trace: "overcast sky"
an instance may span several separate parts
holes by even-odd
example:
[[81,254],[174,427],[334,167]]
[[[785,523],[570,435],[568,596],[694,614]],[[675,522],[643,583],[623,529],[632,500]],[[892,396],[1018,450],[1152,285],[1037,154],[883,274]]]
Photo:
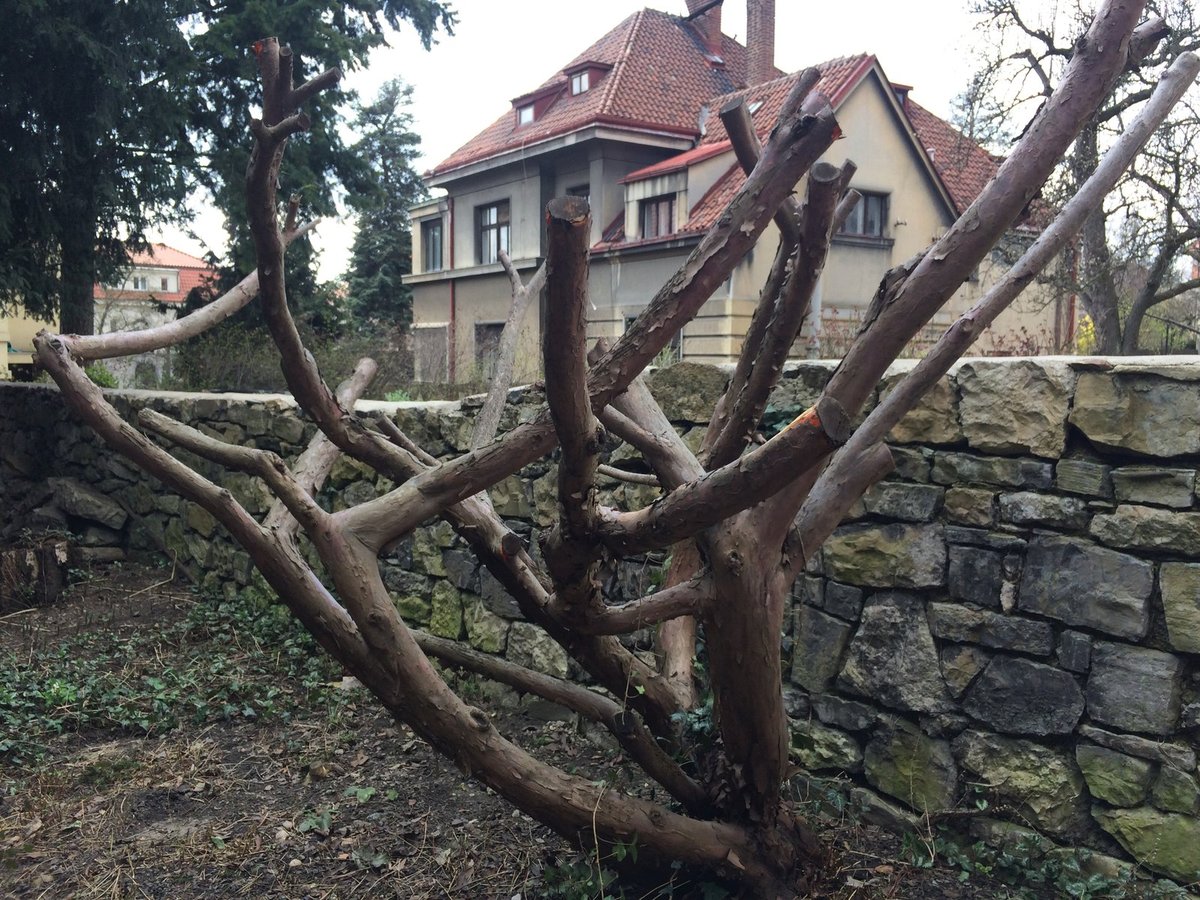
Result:
[[[370,98],[383,82],[398,75],[414,86],[413,116],[423,143],[422,170],[437,164],[511,106],[510,99],[532,90],[632,12],[647,6],[678,14],[687,11],[684,0],[609,0],[597,3],[562,0],[524,0],[502,3],[491,0],[451,0],[460,20],[453,36],[442,35],[429,53],[424,50],[410,28],[390,37],[390,46],[374,52],[367,67],[349,73],[349,83]],[[937,114],[948,116],[952,99],[962,90],[971,71],[972,18],[967,12],[968,0],[924,0],[918,4],[888,0],[843,0],[837,3],[809,3],[798,0],[777,0],[776,64],[786,72],[838,56],[874,52],[891,80],[913,85],[913,98]],[[321,224],[315,241],[322,249],[320,277],[335,278],[345,270],[354,224],[348,219]],[[166,242],[190,253],[223,252],[224,242],[221,219],[211,212],[199,217],[193,227],[199,240],[174,231],[161,235]],[[725,0],[722,30],[740,40],[745,40],[745,0]]]

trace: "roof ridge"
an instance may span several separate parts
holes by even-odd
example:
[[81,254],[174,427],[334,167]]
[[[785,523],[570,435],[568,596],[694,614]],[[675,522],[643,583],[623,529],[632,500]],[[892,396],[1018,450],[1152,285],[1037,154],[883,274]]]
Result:
[[620,82],[625,73],[626,67],[635,37],[641,27],[647,10],[643,8],[634,13],[634,21],[630,26],[626,36],[625,44],[618,56],[611,78],[603,80],[608,83],[599,106],[602,112],[609,108],[609,102],[616,93]]

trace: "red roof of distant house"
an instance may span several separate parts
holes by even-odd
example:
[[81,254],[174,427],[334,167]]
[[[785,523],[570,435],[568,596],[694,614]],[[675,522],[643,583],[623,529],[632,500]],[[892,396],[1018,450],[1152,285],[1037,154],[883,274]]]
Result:
[[[557,87],[560,93],[533,123],[519,127],[515,112],[510,110],[432,170],[435,176],[513,150],[525,148],[591,125],[610,125],[678,134],[693,139],[700,136],[699,110],[709,99],[744,86],[747,63],[746,48],[728,36],[722,36],[722,64],[713,64],[696,29],[683,18],[649,9],[634,13],[526,97]],[[584,92],[571,96],[565,72],[591,61],[613,67]]]
[[131,269],[174,269],[177,275],[177,291],[166,291],[156,288],[152,280],[148,290],[131,290],[95,285],[93,295],[95,299],[143,299],[166,303],[183,303],[194,288],[205,286],[217,278],[216,270],[205,260],[158,242],[147,249],[130,254]]
[[910,98],[905,102],[905,109],[917,135],[946,186],[960,215],[971,204],[997,172],[1001,161],[944,120],[925,109]]

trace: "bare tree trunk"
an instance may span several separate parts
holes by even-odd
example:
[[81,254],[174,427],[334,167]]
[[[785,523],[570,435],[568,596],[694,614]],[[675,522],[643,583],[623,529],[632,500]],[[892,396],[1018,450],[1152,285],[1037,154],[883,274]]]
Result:
[[[825,99],[811,93],[813,76],[800,77],[769,137],[762,146],[743,107],[725,109],[737,155],[750,174],[726,212],[620,341],[586,354],[589,209],[579,197],[556,200],[548,208],[546,410],[494,440],[491,412],[471,451],[447,463],[434,459],[391,422],[359,419],[351,409],[373,369],[367,362],[336,392],[324,383],[287,310],[283,249],[296,230],[294,208],[284,229],[277,223],[276,177],[288,137],[309,127],[298,107],[339,78],[335,70],[293,87],[290,53],[271,38],[257,44],[264,96],[246,188],[265,316],[291,391],[322,432],[292,467],[269,452],[225,443],[148,410],[138,416],[143,430],[228,468],[260,477],[279,500],[260,523],[224,489],[202,477],[121,418],[83,373],[80,361],[170,345],[204,331],[249,299],[253,284],[222,300],[217,311],[137,334],[84,338],[37,336],[38,357],[78,414],[114,448],[212,515],[242,544],[271,586],[326,650],[357,676],[396,718],[510,802],[580,845],[602,848],[636,840],[644,855],[709,869],[737,881],[755,898],[804,896],[826,855],[816,834],[783,800],[789,736],[783,707],[780,637],[794,579],[852,502],[892,466],[883,436],[1082,225],[1146,136],[1200,67],[1192,55],[1173,68],[1143,114],[1056,221],[996,288],[948,331],[935,348],[855,432],[851,419],[887,365],[990,249],[1037,190],[1120,70],[1142,5],[1134,0],[1108,0],[1037,121],[976,204],[931,251],[890,273],[853,348],[816,404],[761,446],[751,439],[806,313],[837,223],[855,201],[843,196],[854,167],[818,165],[839,127]],[[409,629],[383,586],[378,561],[380,551],[433,515],[449,522],[514,598],[527,618],[570,654],[598,687],[589,690]],[[771,219],[780,226],[782,244],[737,368],[698,459],[673,429],[639,375],[752,248]],[[679,804],[675,809],[623,793],[541,762],[500,734],[488,716],[456,696],[431,663],[431,657],[559,702],[608,728],[628,756]],[[543,544],[543,569],[479,493],[553,451],[558,446],[558,519]],[[640,452],[665,495],[643,509],[608,509],[599,502],[601,424]],[[596,577],[602,558],[671,547],[674,558],[665,588],[618,605],[605,602]],[[331,514],[312,497],[339,452],[369,465],[399,485],[383,496]],[[710,689],[719,741],[697,746],[678,725]],[[626,649],[616,636],[659,624],[658,667]],[[295,547],[302,529],[334,585],[326,589]],[[696,678],[697,623],[703,623],[708,659],[707,684]],[[789,195],[807,172],[806,201],[797,205]],[[513,276],[514,302],[531,291]]]

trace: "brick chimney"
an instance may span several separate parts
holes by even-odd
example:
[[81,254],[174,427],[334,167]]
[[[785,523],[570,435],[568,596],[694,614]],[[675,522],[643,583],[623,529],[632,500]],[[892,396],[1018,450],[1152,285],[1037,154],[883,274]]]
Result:
[[715,56],[722,56],[721,17],[723,0],[686,0],[690,22],[699,34],[708,52]]
[[747,0],[747,38],[748,60],[747,85],[756,85],[776,78],[774,58],[775,48],[775,0]]

